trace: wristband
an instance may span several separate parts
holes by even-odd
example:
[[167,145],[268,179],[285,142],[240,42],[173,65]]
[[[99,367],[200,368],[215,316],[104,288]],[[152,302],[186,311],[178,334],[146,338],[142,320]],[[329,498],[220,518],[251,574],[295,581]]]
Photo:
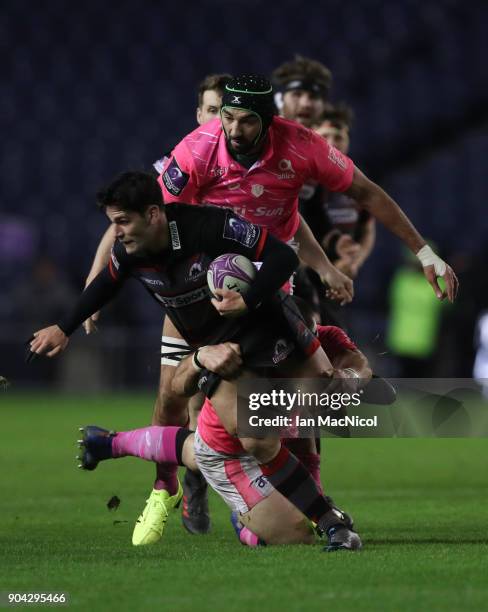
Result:
[[192,359],[192,364],[196,371],[200,371],[204,369],[204,367],[198,359],[198,351],[205,347],[200,347],[200,348],[196,350],[193,354]]
[[417,253],[416,255],[419,260],[424,268],[433,264],[436,276],[443,276],[446,271],[446,263],[439,257],[433,252],[432,248],[428,245],[424,245]]

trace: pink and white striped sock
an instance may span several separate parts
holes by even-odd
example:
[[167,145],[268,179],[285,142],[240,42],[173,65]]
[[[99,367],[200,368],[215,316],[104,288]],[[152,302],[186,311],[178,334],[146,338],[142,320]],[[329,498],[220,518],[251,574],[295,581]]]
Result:
[[176,444],[175,445],[177,432],[182,428],[175,426],[152,426],[124,432],[120,432],[116,434],[112,442],[112,453],[114,457],[135,456],[149,461],[160,462],[168,462],[177,465]]
[[129,456],[133,456],[157,463],[155,484],[154,488],[158,490],[165,489],[171,494],[175,494],[178,488],[177,475],[178,467],[176,449],[176,436],[181,427],[175,426],[151,426],[125,432],[118,432],[112,441],[112,453],[114,458]]

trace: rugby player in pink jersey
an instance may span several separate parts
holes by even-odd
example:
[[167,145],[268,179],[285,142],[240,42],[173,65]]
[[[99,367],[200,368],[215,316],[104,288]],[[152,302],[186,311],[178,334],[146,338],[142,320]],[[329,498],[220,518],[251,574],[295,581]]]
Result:
[[[381,222],[404,242],[420,259],[424,267],[424,273],[439,299],[447,297],[452,301],[457,292],[457,279],[451,268],[432,252],[400,207],[377,185],[368,179],[354,164],[352,160],[314,132],[294,122],[276,116],[271,85],[264,77],[243,75],[235,78],[226,85],[222,102],[221,121],[213,120],[193,131],[176,146],[159,179],[165,203],[181,202],[199,204],[204,203],[231,208],[251,221],[267,227],[270,232],[285,242],[295,238],[299,243],[298,256],[332,286],[332,293],[341,293],[340,283],[342,276],[329,283],[328,274],[337,272],[324,257],[315,240],[308,240],[310,230],[301,220],[298,214],[298,196],[301,186],[307,181],[313,180],[322,184],[330,191],[344,192]],[[442,291],[437,282],[437,276],[442,276],[446,283],[446,291]]]
[[[155,462],[166,461],[200,471],[211,486],[225,501],[233,513],[232,522],[241,543],[250,546],[299,543],[310,544],[315,542],[315,534],[309,519],[314,516],[306,511],[312,500],[304,498],[294,506],[279,491],[295,489],[301,484],[299,475],[289,471],[288,454],[285,439],[276,458],[270,465],[260,465],[245,449],[234,428],[229,431],[225,429],[210,400],[206,399],[198,419],[198,430],[194,433],[180,427],[149,427],[115,434],[94,426],[83,427],[82,451],[80,467],[91,470],[96,468],[100,460],[132,456]],[[334,368],[334,377],[340,379],[351,378],[364,384],[372,376],[367,359],[341,329],[331,326],[318,326],[316,333]],[[235,357],[238,346],[227,343],[199,349],[199,361],[228,376],[239,367]],[[342,527],[328,528],[329,543],[325,550],[332,551],[341,549],[356,550],[360,547],[359,538],[338,541],[336,529]],[[177,371],[180,384],[191,390],[198,376],[193,366],[187,367],[190,358],[178,366]],[[307,324],[311,323],[310,313],[305,313]]]

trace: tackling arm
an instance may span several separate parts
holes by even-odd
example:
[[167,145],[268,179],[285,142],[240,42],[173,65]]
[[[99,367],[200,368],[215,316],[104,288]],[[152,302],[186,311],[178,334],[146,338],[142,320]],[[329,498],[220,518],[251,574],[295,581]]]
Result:
[[345,349],[331,360],[335,372],[340,371],[341,373],[341,377],[345,377],[349,378],[354,377],[366,382],[370,380],[372,375],[372,371],[365,355],[359,350],[355,350]]
[[237,374],[242,363],[239,344],[227,342],[222,344],[205,346],[200,348],[187,358],[183,359],[177,367],[172,383],[172,389],[176,394],[189,397],[195,394],[198,390],[198,381],[201,372],[204,368],[219,375],[225,379],[229,379],[233,377]]

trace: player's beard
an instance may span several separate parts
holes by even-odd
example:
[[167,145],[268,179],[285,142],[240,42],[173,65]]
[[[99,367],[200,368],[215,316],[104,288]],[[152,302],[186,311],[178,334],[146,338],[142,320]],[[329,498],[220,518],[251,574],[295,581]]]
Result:
[[251,152],[255,145],[251,142],[239,141],[238,142],[240,146],[237,149],[232,143],[232,139],[226,136],[227,146],[231,152],[237,155],[247,155]]
[[233,156],[251,156],[259,154],[264,145],[265,138],[261,137],[257,143],[255,141],[251,142],[246,142],[245,146],[242,146],[242,148],[237,149],[232,146],[231,138],[229,138],[226,133],[226,144],[229,151]]

